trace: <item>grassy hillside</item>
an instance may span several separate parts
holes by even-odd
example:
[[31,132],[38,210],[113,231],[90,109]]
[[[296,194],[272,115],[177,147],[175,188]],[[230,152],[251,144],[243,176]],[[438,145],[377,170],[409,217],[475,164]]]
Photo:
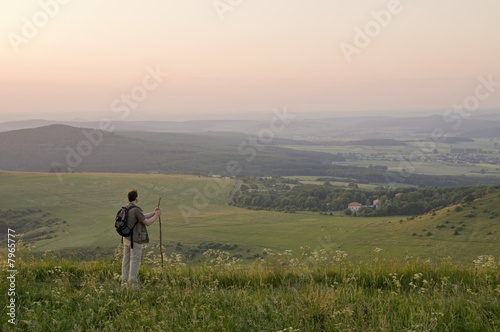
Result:
[[[139,272],[142,290],[122,289],[119,282],[120,254],[114,259],[85,262],[47,257],[42,260],[31,258],[28,252],[23,252],[23,259],[17,264],[16,285],[17,294],[10,298],[15,300],[16,325],[8,322],[9,316],[0,323],[2,331],[280,331],[479,331],[496,331],[500,328],[499,265],[489,258],[478,260],[472,268],[446,262],[436,265],[416,259],[408,259],[403,262],[379,260],[351,263],[343,252],[328,254],[309,252],[309,258],[297,260],[286,255],[268,255],[265,259],[249,266],[227,258],[222,252],[211,252],[201,264],[188,266],[176,257],[168,259],[162,271],[156,258],[150,263],[152,254],[146,254]],[[8,282],[1,282],[0,292],[8,294]],[[2,268],[0,275],[4,281],[8,275]]]
[[[485,197],[455,211],[453,207],[427,215],[414,217],[368,218],[320,215],[315,213],[301,213],[289,214],[280,212],[254,211],[233,207],[226,204],[236,182],[230,179],[179,175],[84,173],[65,174],[60,182],[55,174],[40,173],[0,172],[0,191],[5,193],[0,206],[0,229],[4,236],[7,226],[24,235],[26,244],[34,245],[36,251],[73,249],[82,249],[100,252],[110,252],[119,245],[120,239],[114,230],[112,224],[116,212],[126,201],[126,192],[134,187],[140,194],[140,204],[146,212],[154,209],[161,195],[163,237],[167,253],[175,252],[197,259],[208,249],[230,249],[231,253],[245,259],[263,256],[265,248],[282,251],[290,250],[297,254],[303,246],[312,249],[344,250],[352,257],[396,257],[415,256],[441,258],[449,257],[469,263],[480,255],[492,255],[500,258],[500,224],[497,219],[500,214],[500,197],[498,192],[492,192]],[[149,228],[152,248],[159,243],[159,227],[156,223]]]
[[482,198],[474,201],[468,204],[452,206],[438,211],[421,216],[416,217],[412,220],[404,221],[402,227],[409,233],[411,232],[413,237],[423,238],[427,238],[432,246],[436,247],[440,247],[449,252],[466,248],[475,248],[478,250],[482,250],[484,254],[496,252],[498,258],[498,254],[500,239],[500,191],[495,191]]

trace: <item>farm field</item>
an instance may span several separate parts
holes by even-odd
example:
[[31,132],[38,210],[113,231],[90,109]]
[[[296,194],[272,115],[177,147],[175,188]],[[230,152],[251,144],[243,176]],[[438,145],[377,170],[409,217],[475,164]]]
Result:
[[[358,160],[350,160],[343,162],[333,162],[337,165],[368,166],[370,165],[387,166],[389,171],[399,171],[403,168],[407,170],[418,174],[433,175],[462,175],[473,176],[480,175],[483,168],[489,176],[500,176],[500,168],[498,164],[478,163],[473,165],[465,164],[459,164],[446,160],[442,160],[441,153],[449,153],[451,148],[460,149],[482,149],[488,158],[500,158],[500,152],[497,145],[491,140],[487,139],[477,139],[473,142],[460,142],[455,144],[435,143],[412,141],[406,141],[407,146],[372,146],[350,145],[343,146],[321,145],[284,145],[283,147],[300,150],[320,152],[325,152],[335,154],[355,154]],[[432,153],[431,147],[435,147],[438,153]],[[427,160],[421,160],[420,157],[425,155]]]
[[409,172],[418,174],[435,175],[460,175],[473,176],[477,175],[480,176],[481,169],[485,168],[489,170],[487,174],[490,175],[500,176],[499,172],[495,170],[499,165],[483,164],[479,164],[472,166],[455,164],[447,162],[431,161],[421,162],[421,161],[409,163],[404,161],[385,161],[371,160],[361,160],[342,162],[336,162],[335,165],[366,167],[373,165],[387,166],[388,171],[398,172],[404,169]]
[[[293,180],[297,179],[303,184],[308,184],[323,185],[325,181],[317,181],[318,178],[321,178],[321,176],[285,176],[284,178],[292,179]],[[332,186],[344,187],[348,187],[349,183],[350,182],[340,181],[329,181]],[[379,185],[375,184],[358,184],[359,189],[373,189],[377,187]]]
[[[321,178],[325,178],[325,176],[284,176],[283,178],[294,180],[298,179],[302,184],[306,184],[323,185],[325,181],[318,181],[317,179]],[[383,187],[389,185],[386,181],[385,183],[372,183],[368,184],[364,183],[356,183],[359,189],[372,190],[378,187]],[[337,180],[339,181],[330,180],[330,185],[337,187],[342,187],[347,188],[350,182],[345,181],[341,181],[342,179]],[[414,185],[402,183],[391,183],[391,186],[395,188],[414,187],[416,186]]]

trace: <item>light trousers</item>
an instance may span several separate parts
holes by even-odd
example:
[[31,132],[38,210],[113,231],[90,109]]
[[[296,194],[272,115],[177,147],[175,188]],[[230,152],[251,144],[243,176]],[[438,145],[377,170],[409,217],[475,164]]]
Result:
[[134,242],[134,246],[135,247],[131,248],[131,242],[128,238],[123,238],[123,249],[122,272],[122,285],[128,285],[138,289],[138,276],[142,253],[142,245]]

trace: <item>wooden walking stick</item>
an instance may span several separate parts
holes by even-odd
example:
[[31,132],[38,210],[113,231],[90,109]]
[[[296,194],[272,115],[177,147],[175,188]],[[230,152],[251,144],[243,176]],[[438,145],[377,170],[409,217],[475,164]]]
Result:
[[[164,263],[163,264],[164,259],[163,258],[162,241],[162,237],[161,220],[161,214],[159,217],[159,221],[160,239],[160,247],[161,261],[161,265],[162,269],[161,274],[163,273],[163,269]],[[158,206],[159,209],[160,205],[161,197],[159,197]]]

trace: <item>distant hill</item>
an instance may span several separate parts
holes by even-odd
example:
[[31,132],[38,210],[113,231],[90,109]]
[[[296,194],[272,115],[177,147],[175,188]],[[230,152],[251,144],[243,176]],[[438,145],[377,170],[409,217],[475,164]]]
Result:
[[[355,115],[347,117],[335,117],[333,113],[330,118],[326,112],[322,118],[308,118],[308,114],[299,114],[290,121],[285,130],[279,133],[279,138],[310,140],[318,139],[322,141],[345,139],[355,140],[364,139],[391,139],[411,137],[423,138],[429,136],[437,129],[441,129],[446,136],[457,136],[475,138],[485,137],[484,131],[488,132],[492,128],[500,128],[499,118],[495,113],[472,116],[464,120],[454,113],[445,118],[443,111],[440,115],[404,117],[368,115]],[[257,133],[264,128],[268,128],[271,121],[263,116],[258,119],[246,120],[229,119],[213,120],[170,121],[126,121],[114,120],[115,132],[132,131],[155,132],[202,133]],[[32,128],[57,124],[95,129],[99,129],[99,122],[67,121],[25,120],[27,121],[0,122],[0,132]]]
[[[194,120],[190,121],[113,121],[114,131],[134,131],[157,132],[209,132],[213,131],[222,132],[226,131],[241,132],[252,132],[262,128],[262,122],[251,120],[242,121],[230,120]],[[57,124],[81,128],[100,129],[100,122],[96,121],[84,122],[86,121],[67,121],[35,120],[15,121],[0,123],[0,132],[24,129],[29,129]]]
[[302,151],[267,145],[258,140],[253,142],[245,135],[213,135],[166,133],[143,133],[139,132],[115,133],[61,125],[51,125],[38,128],[18,130],[0,133],[0,169],[19,171],[45,171],[61,172],[65,171],[114,172],[154,172],[177,173],[226,174],[228,169],[238,170],[236,175],[258,175],[321,174],[328,168],[331,162],[341,160],[340,157],[327,153]]

